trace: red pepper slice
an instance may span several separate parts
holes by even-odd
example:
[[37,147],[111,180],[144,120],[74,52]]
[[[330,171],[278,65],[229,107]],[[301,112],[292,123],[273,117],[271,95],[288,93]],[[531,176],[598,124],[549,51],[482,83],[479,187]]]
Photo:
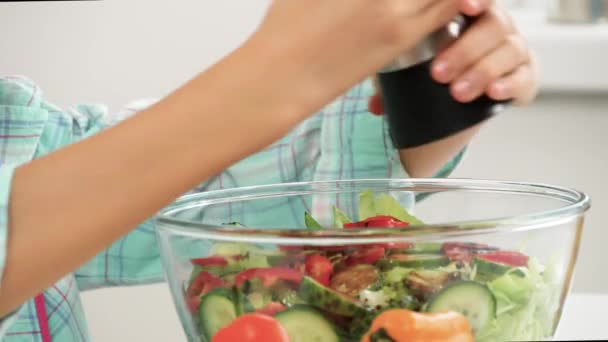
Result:
[[256,312],[270,316],[273,316],[279,312],[286,310],[286,307],[282,304],[278,302],[270,302],[264,307],[260,309],[256,310]]
[[377,216],[371,217],[366,219],[362,221],[351,223],[344,224],[344,228],[394,228],[405,227],[409,226],[409,223],[401,221],[391,216]]
[[229,256],[225,257],[221,256],[215,256],[200,258],[191,259],[191,263],[195,265],[203,266],[207,267],[220,266],[225,266],[229,264],[229,260],[240,260],[241,258],[240,254],[235,256]]
[[367,249],[361,249],[357,250],[348,256],[346,262],[348,266],[354,266],[360,264],[373,264],[380,259],[384,257],[385,253],[385,248],[379,246],[375,246]]
[[305,263],[305,270],[307,274],[325,286],[329,286],[331,276],[333,272],[333,264],[325,257],[318,254],[314,254],[308,256]]
[[273,267],[269,268],[254,268],[243,271],[237,274],[235,278],[235,284],[238,288],[244,282],[251,279],[260,279],[265,287],[269,287],[275,284],[277,281],[282,280],[299,284],[303,278],[303,274],[301,272],[285,267]]
[[200,272],[194,280],[190,284],[186,292],[186,303],[191,312],[194,313],[198,311],[199,305],[201,300],[201,296],[204,295],[214,289],[227,286],[225,281],[207,272]]
[[529,259],[529,257],[521,253],[512,251],[495,251],[477,255],[477,258],[493,262],[502,264],[513,267],[527,267]]

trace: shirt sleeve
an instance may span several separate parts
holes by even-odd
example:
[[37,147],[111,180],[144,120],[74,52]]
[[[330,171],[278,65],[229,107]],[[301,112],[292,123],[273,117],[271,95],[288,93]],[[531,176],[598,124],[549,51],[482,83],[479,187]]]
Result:
[[[2,287],[2,278],[7,260],[7,242],[10,234],[9,225],[9,205],[14,171],[20,165],[29,161],[33,158],[37,148],[48,117],[48,112],[41,107],[41,97],[39,88],[27,79],[20,77],[5,77],[0,79],[0,292]],[[21,309],[17,309],[12,313],[0,319],[0,339],[4,336],[18,315]]]

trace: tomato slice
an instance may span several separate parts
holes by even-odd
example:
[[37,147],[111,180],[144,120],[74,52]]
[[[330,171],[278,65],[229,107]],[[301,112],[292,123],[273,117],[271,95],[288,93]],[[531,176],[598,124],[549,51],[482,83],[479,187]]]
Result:
[[270,302],[264,307],[260,309],[256,310],[256,312],[270,316],[273,316],[279,312],[286,310],[286,306],[278,302]]
[[352,266],[360,264],[373,264],[380,259],[384,257],[385,253],[385,248],[378,246],[369,248],[357,250],[348,256],[346,262],[348,266]]
[[329,286],[331,276],[333,272],[333,264],[325,257],[318,254],[314,254],[307,256],[305,264],[305,270],[307,274],[325,286]]
[[513,267],[527,267],[529,259],[529,257],[521,253],[512,251],[494,251],[492,252],[484,253],[477,255],[477,258],[493,262],[502,264]]
[[261,280],[264,286],[269,287],[273,285],[280,280],[291,282],[298,284],[300,283],[303,277],[302,273],[293,269],[285,267],[273,267],[269,268],[254,268],[243,271],[237,274],[235,278],[235,284],[238,288],[244,282],[251,279],[257,279]]
[[243,342],[256,342],[260,341],[269,342],[289,342],[289,338],[286,331],[277,320],[267,315],[258,313],[251,313],[240,316],[227,326],[221,329],[212,337],[211,342],[232,342],[236,341]]
[[351,223],[344,224],[344,228],[392,228],[405,227],[409,226],[409,223],[401,221],[391,216],[377,216],[371,217],[366,219],[362,221]]
[[227,286],[227,283],[223,280],[207,272],[200,272],[194,280],[190,284],[186,292],[186,303],[190,311],[193,313],[197,312],[198,310],[202,295],[204,295],[214,289]]
[[200,258],[191,259],[191,263],[195,265],[203,266],[207,267],[218,266],[224,266],[228,265],[229,261],[229,259],[234,260],[240,260],[242,256],[238,255],[235,255],[237,256],[230,256],[226,257],[220,256],[214,256],[210,257]]

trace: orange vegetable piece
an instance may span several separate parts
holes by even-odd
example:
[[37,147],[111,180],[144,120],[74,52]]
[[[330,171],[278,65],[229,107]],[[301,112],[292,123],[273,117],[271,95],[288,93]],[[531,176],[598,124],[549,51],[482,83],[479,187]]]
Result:
[[375,333],[382,329],[396,342],[474,342],[471,327],[468,321],[462,314],[455,312],[431,313],[420,313],[403,309],[395,309],[385,311],[375,318],[367,334],[362,338],[362,342],[371,342],[370,337]]

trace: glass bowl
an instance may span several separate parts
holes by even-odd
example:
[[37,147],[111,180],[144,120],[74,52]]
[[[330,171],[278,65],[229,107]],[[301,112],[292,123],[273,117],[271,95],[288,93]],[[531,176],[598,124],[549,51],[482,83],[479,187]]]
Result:
[[551,340],[555,334],[572,281],[585,215],[590,206],[589,196],[574,190],[550,185],[480,180],[448,179],[374,179],[278,184],[197,193],[184,196],[157,215],[156,224],[164,268],[178,314],[189,341],[210,341],[215,334],[242,314],[255,312],[273,316],[290,336],[291,341],[360,341],[380,313],[393,309],[404,309],[423,313],[453,311],[465,318],[476,341]]

